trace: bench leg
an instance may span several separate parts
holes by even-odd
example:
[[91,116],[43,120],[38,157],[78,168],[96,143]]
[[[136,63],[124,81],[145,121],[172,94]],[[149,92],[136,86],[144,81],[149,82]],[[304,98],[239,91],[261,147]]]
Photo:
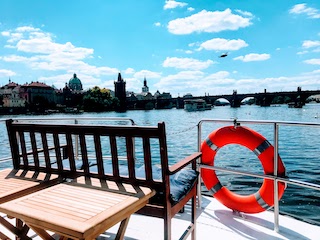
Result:
[[196,214],[197,202],[197,198],[195,194],[192,198],[192,208],[191,219],[192,217],[191,221],[193,225],[193,229],[191,234],[191,238],[192,240],[196,240]]
[[167,216],[164,219],[164,240],[171,240],[171,218]]

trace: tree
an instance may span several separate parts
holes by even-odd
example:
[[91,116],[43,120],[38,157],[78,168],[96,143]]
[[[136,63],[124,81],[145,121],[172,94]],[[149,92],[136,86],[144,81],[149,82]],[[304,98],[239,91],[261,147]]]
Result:
[[84,110],[90,112],[98,112],[114,110],[115,105],[117,102],[111,95],[109,89],[104,88],[100,89],[97,85],[87,91],[83,99]]

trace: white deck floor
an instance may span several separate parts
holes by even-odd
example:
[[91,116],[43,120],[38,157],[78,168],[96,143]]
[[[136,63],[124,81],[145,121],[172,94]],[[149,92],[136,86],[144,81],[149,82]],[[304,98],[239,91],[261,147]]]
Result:
[[[235,215],[228,209],[211,197],[203,197],[202,209],[198,209],[197,226],[197,240],[216,239],[226,239],[230,240],[249,239],[257,239],[261,240],[270,239],[293,239],[295,240],[320,239],[320,227],[299,221],[295,219],[285,216],[280,216],[280,232],[276,233],[273,229],[273,222],[274,216],[272,212],[265,212],[257,214],[245,215],[245,219]],[[130,220],[126,233],[125,240],[163,240],[163,219],[148,217],[140,215],[133,215]],[[175,217],[172,222],[173,230],[173,239],[178,239],[187,225],[190,218],[190,210],[187,206],[184,213]],[[105,233],[101,235],[98,239],[106,239],[110,240],[114,238],[118,226],[116,225]],[[41,239],[31,232],[29,235],[34,239]],[[1,231],[7,233],[1,225]]]

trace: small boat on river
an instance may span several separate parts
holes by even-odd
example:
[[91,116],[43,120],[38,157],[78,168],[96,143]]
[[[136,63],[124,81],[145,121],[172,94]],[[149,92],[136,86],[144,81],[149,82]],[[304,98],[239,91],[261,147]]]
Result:
[[189,100],[184,100],[184,108],[185,110],[190,112],[195,111],[200,111],[211,110],[212,106],[211,104],[207,104],[205,100],[201,99],[187,99]]

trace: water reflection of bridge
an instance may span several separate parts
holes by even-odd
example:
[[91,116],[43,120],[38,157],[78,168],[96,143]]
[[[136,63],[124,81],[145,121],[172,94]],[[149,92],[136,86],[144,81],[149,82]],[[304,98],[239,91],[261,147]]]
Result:
[[[214,105],[217,100],[224,99],[228,101],[231,107],[240,107],[243,100],[247,98],[254,98],[254,104],[262,106],[270,106],[275,99],[285,99],[290,101],[291,106],[296,107],[301,107],[306,104],[306,99],[311,96],[320,94],[320,90],[314,90],[302,91],[300,86],[299,88],[298,86],[297,91],[275,92],[269,92],[265,91],[261,93],[256,93],[238,94],[237,91],[233,91],[233,94],[227,95],[229,94],[216,95],[196,96],[187,99],[204,99],[208,103]],[[184,100],[187,98],[177,97],[179,98],[163,99],[157,99],[138,101],[128,101],[127,109],[152,109],[154,108],[159,109],[172,108],[174,105],[178,108],[183,108],[184,104]]]

